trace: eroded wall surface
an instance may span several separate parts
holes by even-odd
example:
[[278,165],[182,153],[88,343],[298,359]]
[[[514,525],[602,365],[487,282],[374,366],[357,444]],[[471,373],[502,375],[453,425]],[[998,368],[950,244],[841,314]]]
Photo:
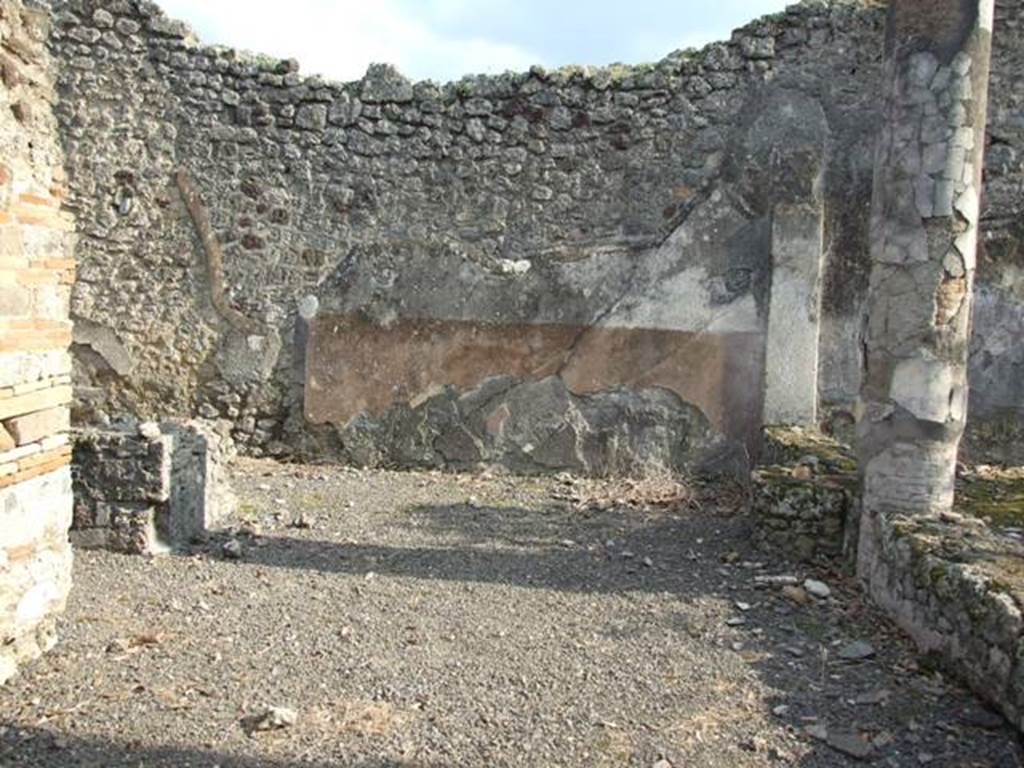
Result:
[[[867,270],[866,230],[877,120],[883,14],[858,2],[806,3],[748,25],[726,42],[638,67],[578,68],[466,79],[445,86],[410,82],[388,67],[374,65],[360,82],[340,84],[298,74],[297,65],[199,45],[189,31],[147,2],[62,0],[53,46],[62,64],[60,114],[73,202],[82,222],[81,269],[74,296],[76,375],[85,419],[126,409],[146,418],[185,413],[232,419],[237,441],[254,453],[318,452],[365,463],[437,465],[497,461],[525,470],[563,468],[602,471],[644,463],[687,464],[712,443],[749,444],[763,419],[807,421],[852,403],[860,386],[859,334]],[[1000,377],[1001,389],[977,386],[973,406],[980,415],[1021,414],[1024,384],[1005,384],[1002,369],[1016,364],[1004,330],[1024,316],[1012,276],[1021,266],[1020,196],[1024,121],[1020,77],[1022,4],[1016,0],[999,6],[984,259],[973,371],[979,381]],[[181,188],[193,189],[200,206],[186,207]]]
[[54,619],[62,611],[70,585],[71,553],[68,537],[72,508],[68,437],[71,379],[69,299],[75,266],[72,257],[73,219],[60,209],[64,193],[63,172],[52,107],[54,73],[45,47],[50,19],[47,10],[15,0],[0,0],[0,303],[0,683],[14,674],[18,665],[39,655],[55,642]]

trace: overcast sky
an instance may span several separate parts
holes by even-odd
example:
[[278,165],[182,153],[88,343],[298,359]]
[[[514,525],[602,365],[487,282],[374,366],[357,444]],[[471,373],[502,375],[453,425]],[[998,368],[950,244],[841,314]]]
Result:
[[170,16],[190,22],[205,43],[216,43],[301,61],[302,72],[343,80],[360,79],[369,62],[391,62],[412,79],[454,80],[465,74],[523,70],[536,63],[551,68],[566,64],[632,63],[657,60],[673,50],[727,38],[731,30],[762,14],[778,11],[796,0],[285,0],[157,0]]

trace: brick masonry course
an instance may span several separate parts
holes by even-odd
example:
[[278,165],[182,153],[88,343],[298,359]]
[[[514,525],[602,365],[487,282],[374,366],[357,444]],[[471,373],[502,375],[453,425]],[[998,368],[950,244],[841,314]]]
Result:
[[62,208],[65,190],[61,154],[52,110],[54,73],[46,47],[51,21],[46,9],[16,0],[0,0],[0,287],[0,683],[15,674],[19,665],[35,658],[56,642],[55,619],[62,612],[70,585],[72,555],[68,537],[71,514],[70,446],[67,441],[71,389],[69,301],[74,273],[72,219]]

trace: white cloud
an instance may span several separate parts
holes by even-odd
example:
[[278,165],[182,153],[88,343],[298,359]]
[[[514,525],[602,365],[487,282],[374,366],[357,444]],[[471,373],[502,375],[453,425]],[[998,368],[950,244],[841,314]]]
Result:
[[[481,38],[447,38],[433,31],[426,23],[412,18],[400,7],[399,0],[290,0],[286,4],[245,0],[159,0],[168,15],[188,22],[198,31],[203,42],[222,44],[284,58],[293,57],[299,60],[305,73],[319,73],[333,79],[350,80],[361,78],[369,62],[389,62],[414,79],[431,78],[441,80],[456,79],[467,73],[525,69],[541,59],[530,51],[513,44]],[[432,5],[440,13],[457,13],[467,0],[433,0]]]

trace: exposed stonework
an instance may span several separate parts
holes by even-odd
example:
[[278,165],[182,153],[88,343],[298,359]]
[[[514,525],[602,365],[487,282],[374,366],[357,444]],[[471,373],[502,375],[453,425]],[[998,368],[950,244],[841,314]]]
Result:
[[[824,41],[857,11],[803,12],[750,26],[733,43],[667,59],[655,66],[474,78],[445,86],[408,82],[391,68],[374,67],[362,83],[334,84],[218,49],[202,48],[148,4],[118,3],[113,28],[95,24],[91,3],[67,2],[54,46],[65,64],[61,107],[68,151],[78,159],[118,152],[116,163],[75,163],[75,204],[89,212],[74,313],[108,332],[78,349],[83,398],[110,413],[125,407],[145,416],[191,411],[233,419],[238,440],[255,452],[283,453],[311,444],[302,413],[323,413],[317,402],[349,400],[351,392],[325,390],[337,377],[308,382],[303,372],[340,364],[317,353],[334,318],[369,320],[384,333],[396,322],[457,326],[490,346],[524,324],[559,330],[544,338],[549,370],[521,371],[492,358],[483,369],[453,367],[463,396],[494,375],[540,379],[564,366],[596,374],[564,380],[576,398],[655,384],[700,407],[714,429],[741,443],[755,439],[760,415],[771,240],[774,176],[785,176],[756,138],[763,103],[797,105],[772,117],[782,127],[814,123],[818,169],[828,123],[851,104],[787,92],[804,77],[803,46]],[[645,350],[644,367],[677,369],[639,382],[632,369],[600,370],[605,340],[632,336]],[[422,402],[450,381],[427,379],[419,390],[403,369],[388,370],[382,353],[380,376],[401,379],[395,409]],[[391,442],[373,453],[393,457],[397,444],[421,437],[391,433],[379,408],[366,416]],[[351,458],[348,444],[314,429],[316,450]],[[100,95],[127,82],[139,84],[110,109],[96,107]],[[208,211],[185,205],[177,187],[183,178]],[[425,354],[452,341],[434,336],[409,353]],[[352,414],[334,412],[331,423],[344,434]],[[743,171],[748,153],[763,165],[757,175]],[[740,406],[719,384],[736,380]],[[703,368],[707,348],[725,367]],[[129,132],[111,135],[106,122],[112,118]],[[334,345],[361,343],[342,332]],[[310,402],[307,382],[325,393]],[[435,434],[417,452],[430,456]]]
[[71,257],[73,221],[61,208],[64,193],[62,163],[51,106],[54,73],[45,47],[50,20],[46,10],[17,0],[0,0],[0,347],[0,684],[12,676],[20,664],[36,657],[55,643],[55,619],[63,609],[70,585],[71,553],[67,533],[71,517],[70,449],[67,438],[71,364],[67,348],[71,338],[68,307],[74,264]]
[[[318,317],[310,331],[306,373],[306,415],[308,422],[343,424],[336,436],[344,457],[359,464],[476,466],[497,463],[522,471],[570,470],[592,474],[694,468],[723,442],[701,411],[683,401],[677,392],[687,392],[720,425],[741,425],[757,419],[757,402],[747,396],[760,382],[760,337],[737,333],[703,338],[692,334],[531,324],[486,328],[470,324],[431,322],[396,322],[385,329],[351,315]],[[492,376],[495,369],[512,375]],[[700,370],[691,364],[701,358]]]
[[769,428],[765,431],[761,465],[753,473],[751,509],[755,530],[755,538],[760,544],[780,553],[803,560],[838,557],[852,553],[856,544],[857,486],[856,464],[849,447],[812,430]]
[[75,501],[72,540],[77,546],[106,548],[133,554],[162,554],[188,545],[234,513],[235,499],[225,476],[225,465],[232,453],[231,440],[221,431],[199,422],[144,424],[136,428],[79,430],[75,435],[73,468]]
[[[875,530],[878,536],[870,577],[872,596],[917,643],[921,649],[995,705],[1019,728],[1024,729],[1024,578],[1021,538],[1007,535],[1008,524],[1015,532],[1023,511],[1020,504],[1020,471],[1011,473],[1012,481],[982,472],[962,477],[956,510],[927,522],[903,516],[879,518]],[[856,543],[860,501],[853,458],[848,448],[825,437],[798,430],[768,430],[765,457],[770,464],[755,471],[751,509],[756,539],[770,550],[809,559],[851,554]]]
[[997,706],[1017,728],[1024,729],[1024,635],[1022,575],[1021,566],[1024,551],[1019,542],[995,534],[982,522],[951,513],[938,520],[925,521],[904,517],[878,520],[879,546],[871,567],[872,596],[917,643],[924,651],[932,652],[982,696]]
[[[818,402],[848,408],[860,385],[858,333],[866,283],[866,212],[877,112],[882,14],[857,2],[808,3],[751,24],[729,41],[641,67],[581,68],[469,79],[443,86],[409,82],[388,66],[374,67],[361,82],[340,84],[298,74],[293,63],[247,59],[230,50],[200,47],[185,27],[167,20],[149,3],[104,4],[114,27],[95,22],[93,2],[66,0],[54,44],[63,66],[61,111],[76,206],[84,213],[83,276],[76,290],[73,311],[93,329],[76,349],[84,406],[147,417],[188,412],[231,419],[243,449],[280,454],[310,445],[303,415],[306,358],[307,321],[320,315],[361,317],[387,329],[394,321],[453,323],[482,337],[526,324],[566,326],[568,339],[592,327],[641,334],[749,335],[773,351],[734,372],[745,381],[747,408],[737,416],[711,373],[669,387],[682,400],[698,405],[718,431],[755,444],[765,387],[780,399],[765,401],[767,421],[814,421]],[[984,214],[987,242],[1007,264],[982,277],[998,282],[1016,258],[1022,109],[1016,76],[1021,3],[1006,1],[996,10],[1005,35],[996,37],[996,94],[991,140],[1001,161],[988,169],[994,193]],[[1000,329],[979,318],[977,376],[1013,357],[997,340]],[[174,180],[180,169],[206,210],[207,233],[186,208]],[[999,324],[1024,316],[1021,302],[999,291]],[[520,373],[492,362],[487,371],[461,371],[471,389],[487,376]],[[787,214],[808,206],[812,225],[786,228]],[[985,388],[976,389],[979,415],[992,413]],[[698,348],[688,356],[673,362],[701,371]],[[432,394],[397,381],[412,402]],[[569,342],[551,353],[567,359],[580,357]],[[634,386],[606,371],[607,386]],[[776,255],[790,263],[771,279]],[[795,297],[801,317],[783,315]],[[428,357],[439,338],[423,339]],[[212,242],[222,263],[210,261]],[[778,240],[788,230],[800,241]]]
[[[1021,469],[997,471],[981,467],[960,477],[956,509],[927,522],[906,516],[879,518],[875,529],[878,539],[871,565],[871,595],[925,652],[1000,709],[1019,729],[1024,727],[1024,572],[1021,566],[1024,550],[1019,537],[1024,486]],[[751,513],[756,541],[771,551],[807,560],[828,558],[848,564],[857,544],[861,502],[855,460],[849,447],[822,435],[798,429],[768,429],[765,436],[764,465],[754,472]]]

